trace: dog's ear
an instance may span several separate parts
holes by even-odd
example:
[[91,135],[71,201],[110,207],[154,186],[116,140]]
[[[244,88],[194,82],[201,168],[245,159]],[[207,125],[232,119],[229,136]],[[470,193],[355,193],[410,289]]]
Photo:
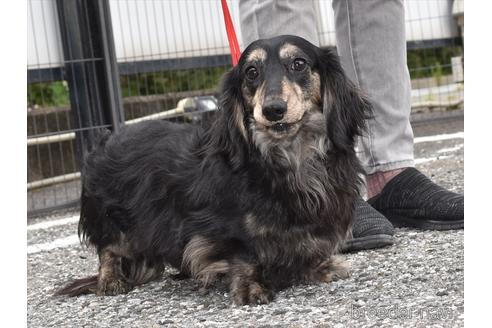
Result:
[[356,138],[361,135],[365,128],[367,118],[371,117],[372,111],[372,106],[368,100],[346,76],[340,64],[338,56],[330,50],[322,50],[321,56],[320,71],[323,106],[323,111],[327,119],[327,128],[328,136],[331,142],[336,149],[344,151],[353,151],[355,146]]
[[221,84],[221,89],[220,108],[222,112],[222,116],[229,129],[234,132],[238,132],[241,137],[246,141],[248,141],[248,136],[245,119],[244,110],[244,102],[241,89],[242,85],[242,79],[239,65],[237,65],[222,77]]
[[221,152],[220,153],[227,156],[231,165],[236,168],[242,163],[246,154],[248,137],[244,115],[244,103],[241,90],[241,73],[239,67],[237,66],[233,68],[222,77],[220,89],[219,108],[216,119],[212,127],[207,131],[204,149],[209,153]]

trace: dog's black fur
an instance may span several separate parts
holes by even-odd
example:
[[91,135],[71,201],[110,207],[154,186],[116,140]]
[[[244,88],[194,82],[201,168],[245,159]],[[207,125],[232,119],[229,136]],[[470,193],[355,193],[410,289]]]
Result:
[[[76,281],[58,292],[72,295],[93,292],[104,296],[126,292],[134,286],[160,277],[166,264],[178,268],[182,274],[198,279],[206,286],[222,275],[229,284],[232,299],[237,304],[269,302],[273,296],[272,291],[298,282],[327,281],[347,273],[334,254],[349,230],[359,186],[361,169],[354,150],[355,137],[360,134],[370,105],[345,76],[336,55],[331,51],[321,49],[298,37],[283,36],[270,39],[256,41],[245,50],[237,66],[225,75],[222,85],[222,95],[218,117],[209,130],[195,126],[155,121],[125,127],[121,132],[104,136],[85,161],[79,233],[88,244],[96,247],[101,265],[98,275]],[[299,120],[289,122],[291,111]]]

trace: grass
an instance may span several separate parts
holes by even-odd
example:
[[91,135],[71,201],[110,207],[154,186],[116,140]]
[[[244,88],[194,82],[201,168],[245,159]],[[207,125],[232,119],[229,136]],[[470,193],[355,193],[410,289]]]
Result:
[[174,92],[213,89],[218,85],[220,78],[230,67],[212,67],[201,69],[168,71],[152,73],[146,73],[121,76],[121,86],[123,97],[143,95],[149,95],[162,94]]
[[407,53],[407,63],[410,73],[412,79],[430,77],[434,77],[439,81],[443,75],[447,75],[452,73],[451,62],[451,57],[460,56],[463,52],[462,48],[458,46],[453,47],[448,47],[413,50],[409,50]]
[[41,83],[27,84],[27,94],[28,106],[32,108],[41,107],[63,107],[69,105],[69,92],[67,84],[65,81],[54,81],[56,82]]

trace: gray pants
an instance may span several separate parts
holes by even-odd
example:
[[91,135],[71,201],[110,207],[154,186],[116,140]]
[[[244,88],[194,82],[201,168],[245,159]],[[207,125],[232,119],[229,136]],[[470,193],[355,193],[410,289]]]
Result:
[[[361,139],[360,147],[361,153],[360,158],[368,174],[406,167],[414,166],[413,153],[413,134],[409,120],[411,105],[411,90],[410,79],[406,62],[406,48],[404,14],[404,5],[402,0],[333,0],[335,19],[337,46],[344,70],[351,80],[361,88],[370,98],[374,106],[374,118],[368,121],[368,132]],[[300,36],[319,46],[319,41],[316,23],[318,6],[311,0],[239,0],[242,38],[244,46],[258,39],[287,34]]]

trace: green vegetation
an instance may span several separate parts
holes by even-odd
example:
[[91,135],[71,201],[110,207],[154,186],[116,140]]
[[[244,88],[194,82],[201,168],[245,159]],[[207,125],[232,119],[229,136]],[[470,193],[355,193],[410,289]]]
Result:
[[452,73],[451,64],[451,57],[462,55],[463,51],[461,47],[457,46],[452,47],[448,47],[412,50],[407,51],[407,62],[412,79],[430,77],[434,77],[439,81],[443,75],[447,75]]
[[[221,77],[230,67],[212,67],[210,68],[183,70],[179,70],[151,73],[145,73],[121,76],[120,78],[123,97],[163,94],[173,92],[213,89],[217,87]],[[29,107],[60,107],[69,105],[69,94],[67,85],[65,81],[58,81],[42,83],[28,84],[27,97]]]
[[216,88],[222,75],[230,68],[228,67],[213,67],[211,68],[184,70],[180,70],[150,73],[146,73],[131,75],[121,76],[121,86],[123,97],[146,95],[163,94],[172,92],[191,91],[195,90],[212,89]]
[[57,81],[55,82],[27,84],[27,94],[28,106],[33,107],[61,107],[69,105],[69,92],[68,87],[65,81]]
[[[218,84],[221,77],[230,67],[212,67],[199,69],[179,70],[151,73],[145,73],[121,76],[120,80],[123,97],[151,95],[194,90],[214,89]],[[434,77],[439,81],[443,75],[451,74],[451,57],[461,55],[462,47],[449,47],[414,50],[409,50],[407,56],[411,79],[429,77]],[[69,105],[69,96],[67,83],[63,81],[29,84],[27,93],[28,103],[30,107],[60,107]]]

